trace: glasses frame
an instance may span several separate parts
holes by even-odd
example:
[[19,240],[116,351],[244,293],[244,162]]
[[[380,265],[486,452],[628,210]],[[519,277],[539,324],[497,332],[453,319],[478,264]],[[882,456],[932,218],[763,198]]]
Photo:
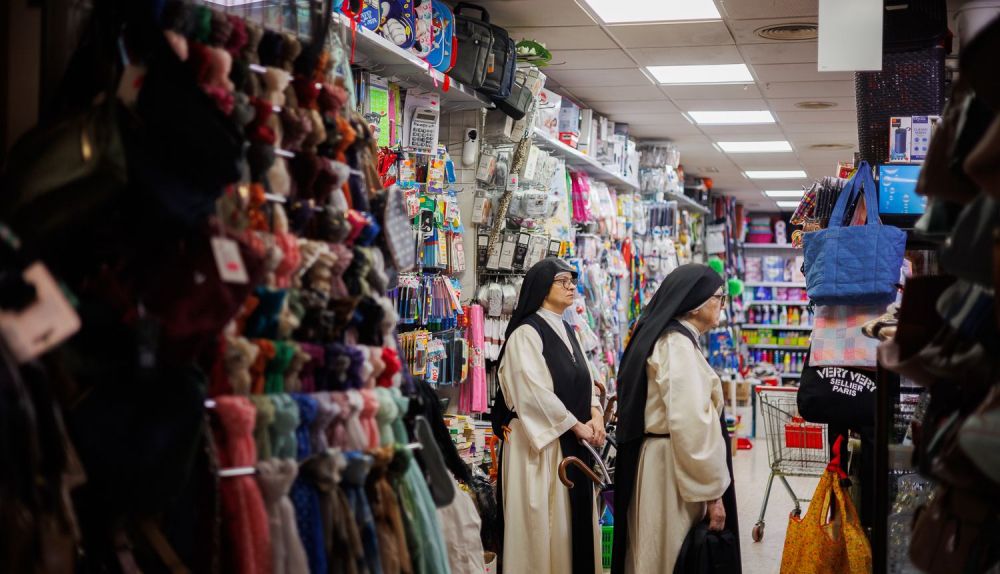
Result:
[[562,277],[564,278],[554,279],[552,284],[557,284],[561,285],[564,289],[569,290],[575,290],[579,284],[578,280],[574,278],[570,277]]

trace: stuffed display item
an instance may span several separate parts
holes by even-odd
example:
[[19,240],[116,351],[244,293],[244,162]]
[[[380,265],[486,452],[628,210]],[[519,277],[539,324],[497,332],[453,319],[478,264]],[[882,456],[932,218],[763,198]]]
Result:
[[259,352],[254,362],[250,367],[251,381],[251,393],[256,395],[263,394],[266,386],[266,371],[268,363],[275,357],[275,346],[271,341],[264,339],[256,339],[252,342],[259,348]]
[[189,46],[191,62],[195,69],[197,81],[203,90],[213,99],[220,110],[227,115],[231,113],[234,103],[233,91],[235,86],[229,78],[232,65],[232,56],[223,49],[211,47],[203,44],[194,43]]
[[241,336],[226,337],[226,345],[224,358],[225,372],[233,394],[240,395],[247,395],[251,392],[252,379],[250,368],[256,362],[259,352],[258,346]]
[[281,262],[274,271],[274,285],[279,288],[289,288],[292,283],[292,276],[299,267],[302,261],[298,240],[289,230],[287,216],[282,206],[279,204],[274,206],[272,214],[273,220],[273,231],[276,244],[283,254]]
[[302,348],[302,344],[295,343],[291,343],[294,351],[292,358],[284,375],[285,381],[284,385],[287,392],[293,393],[302,392],[312,392],[303,390],[302,376],[302,372],[311,359],[311,355]]
[[254,438],[257,448],[258,460],[266,460],[272,458],[270,429],[273,424],[275,416],[275,405],[267,395],[255,395],[249,397],[256,410],[256,418],[254,430]]
[[298,474],[298,467],[295,461],[286,459],[282,460],[277,459],[269,460],[263,459],[257,465],[256,479],[260,488],[268,515],[271,538],[271,548],[273,559],[273,574],[290,574],[309,571],[308,559],[298,530],[294,508],[288,496],[292,485]]
[[307,114],[297,108],[287,106],[283,107],[280,115],[283,131],[282,148],[294,152],[300,151],[303,143],[313,127],[312,121]]
[[299,407],[289,394],[269,395],[275,407],[275,418],[271,427],[272,455],[275,458],[296,460],[297,444],[295,431],[299,424]]

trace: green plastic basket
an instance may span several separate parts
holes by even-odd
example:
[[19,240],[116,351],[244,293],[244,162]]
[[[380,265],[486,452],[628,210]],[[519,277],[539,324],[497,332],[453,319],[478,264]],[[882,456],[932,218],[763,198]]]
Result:
[[613,532],[614,528],[613,525],[606,525],[601,527],[602,531],[602,535],[601,539],[602,545],[602,566],[604,570],[611,569],[612,561]]

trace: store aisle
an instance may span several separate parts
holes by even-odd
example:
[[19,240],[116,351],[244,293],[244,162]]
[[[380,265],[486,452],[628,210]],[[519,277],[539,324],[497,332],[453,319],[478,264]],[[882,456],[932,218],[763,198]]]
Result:
[[[789,514],[793,508],[793,503],[779,480],[775,479],[765,519],[766,525],[763,541],[756,543],[752,542],[751,533],[760,511],[769,471],[766,442],[762,439],[754,440],[754,448],[748,451],[739,451],[734,458],[734,471],[740,519],[743,574],[778,574]],[[811,496],[818,482],[818,478],[790,478],[789,482],[799,497],[807,498]],[[804,516],[807,505],[803,505]]]

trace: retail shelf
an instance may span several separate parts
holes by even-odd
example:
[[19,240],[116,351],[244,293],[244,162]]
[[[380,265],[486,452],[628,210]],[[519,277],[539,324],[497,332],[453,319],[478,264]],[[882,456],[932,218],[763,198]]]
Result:
[[570,147],[551,137],[540,128],[535,125],[534,132],[535,145],[549,150],[565,160],[567,165],[584,171],[594,178],[628,191],[633,192],[638,190],[638,184],[628,180],[622,176],[604,167],[600,162],[576,149]]
[[813,326],[805,325],[783,325],[773,324],[745,324],[740,327],[746,329],[762,329],[785,330],[794,330],[809,331],[813,330]]
[[800,283],[796,282],[766,281],[761,282],[745,282],[745,287],[776,287],[799,288],[805,288],[806,286],[805,282]]
[[428,63],[416,55],[397,46],[380,35],[361,26],[352,30],[352,21],[341,13],[333,13],[333,22],[344,28],[347,33],[348,51],[352,42],[357,42],[354,46],[354,55],[355,63],[408,88],[419,88],[440,94],[442,109],[451,111],[466,109],[490,108],[494,107],[491,101],[467,85],[448,79],[448,89],[445,90],[446,75],[430,67]]
[[749,348],[771,350],[779,350],[802,351],[806,351],[810,348],[808,346],[788,345],[779,345],[757,344],[747,344],[748,349]]
[[709,208],[699,203],[693,199],[681,193],[669,191],[656,192],[656,195],[662,195],[662,201],[667,202],[676,202],[679,209],[708,215],[710,212]]
[[745,302],[745,304],[750,305],[766,305],[789,306],[808,306],[809,302],[808,300],[800,301],[772,301],[764,300],[760,301],[753,300]]
[[751,243],[747,242],[743,244],[744,248],[753,249],[785,250],[800,250],[800,248],[793,247],[791,244],[760,243]]

